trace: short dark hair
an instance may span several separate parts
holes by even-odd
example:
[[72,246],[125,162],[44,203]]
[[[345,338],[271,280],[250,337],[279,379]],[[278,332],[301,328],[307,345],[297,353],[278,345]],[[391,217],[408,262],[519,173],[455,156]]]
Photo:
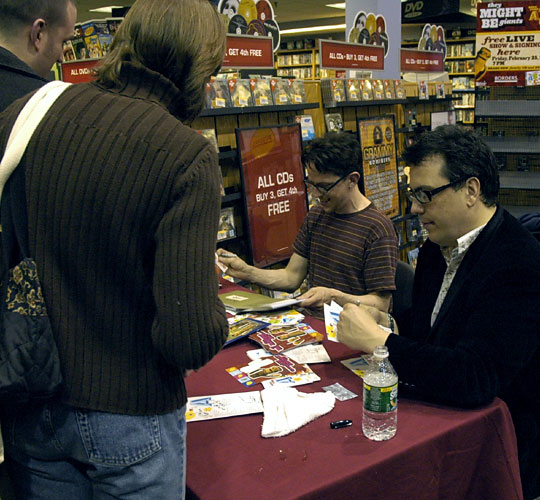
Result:
[[0,32],[6,34],[12,34],[16,33],[24,26],[31,25],[36,19],[42,18],[52,25],[62,24],[66,18],[67,6],[69,2],[76,6],[76,0],[0,0]]
[[442,125],[432,131],[424,133],[417,142],[407,148],[402,154],[404,161],[411,167],[418,166],[424,161],[432,157],[441,157],[444,161],[442,172],[451,183],[463,179],[463,183],[458,184],[453,188],[457,190],[463,186],[466,179],[472,177],[479,178],[481,189],[481,198],[485,205],[492,206],[497,203],[499,188],[499,176],[496,158],[491,150],[476,132],[472,129],[456,125]]
[[225,27],[213,3],[208,0],[137,0],[130,9],[117,31],[109,52],[97,70],[99,83],[110,87],[120,84],[120,73],[124,62],[142,66],[161,74],[173,82],[180,90],[182,102],[178,102],[179,117],[183,120],[188,120],[198,116],[204,104],[205,86],[211,76],[219,70],[225,51]]
[[329,132],[323,137],[312,140],[304,149],[302,153],[302,164],[306,166],[311,163],[319,173],[332,173],[341,177],[349,173],[356,171],[360,173],[361,177],[358,187],[362,186],[363,171],[362,170],[362,155],[360,143],[353,135],[347,132]]

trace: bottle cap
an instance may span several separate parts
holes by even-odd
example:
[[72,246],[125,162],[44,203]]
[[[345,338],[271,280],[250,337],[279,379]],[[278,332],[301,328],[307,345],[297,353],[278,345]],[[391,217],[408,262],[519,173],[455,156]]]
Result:
[[383,359],[388,357],[389,356],[388,349],[386,346],[376,346],[373,352],[373,356],[379,358]]

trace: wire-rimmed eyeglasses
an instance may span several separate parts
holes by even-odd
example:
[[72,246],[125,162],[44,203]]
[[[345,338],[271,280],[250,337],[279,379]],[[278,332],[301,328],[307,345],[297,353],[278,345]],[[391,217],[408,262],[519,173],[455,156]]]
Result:
[[308,178],[304,178],[304,181],[307,186],[315,189],[322,194],[326,194],[336,186],[336,185],[349,176],[350,172],[341,177],[337,180],[331,184],[326,186],[318,184],[311,182]]

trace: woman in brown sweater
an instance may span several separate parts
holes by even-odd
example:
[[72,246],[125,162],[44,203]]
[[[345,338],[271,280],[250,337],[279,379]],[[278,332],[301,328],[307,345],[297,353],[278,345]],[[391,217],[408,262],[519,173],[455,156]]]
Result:
[[[19,499],[183,499],[185,484],[185,372],[205,365],[221,348],[228,330],[224,309],[218,298],[214,256],[220,205],[219,174],[216,154],[207,140],[182,123],[195,117],[202,108],[205,84],[219,68],[225,49],[224,27],[209,0],[137,0],[116,35],[112,48],[98,72],[97,82],[69,87],[54,105],[36,131],[18,170],[25,175],[30,247],[40,272],[44,295],[59,350],[65,384],[61,398],[3,420],[6,451]],[[0,115],[0,151],[2,155],[13,122],[28,98],[22,98]]]

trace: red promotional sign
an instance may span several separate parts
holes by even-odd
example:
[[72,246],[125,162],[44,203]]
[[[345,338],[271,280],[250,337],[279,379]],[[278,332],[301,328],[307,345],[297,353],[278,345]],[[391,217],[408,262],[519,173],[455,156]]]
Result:
[[75,83],[86,83],[95,79],[93,68],[100,62],[100,59],[89,59],[91,60],[75,61],[66,62],[61,64],[61,77],[64,82]]
[[301,162],[301,133],[299,124],[284,125],[249,129],[237,129],[237,142],[240,152],[243,181],[253,262],[254,266],[263,267],[290,257],[293,252],[292,246],[307,212],[306,190],[304,182],[304,171]]
[[274,68],[273,45],[273,41],[271,37],[240,35],[233,35],[227,34],[226,52],[222,64],[222,68]]
[[443,56],[443,52],[427,51],[412,49],[400,49],[400,72],[440,72],[444,71]]
[[384,70],[384,47],[380,46],[341,42],[323,40],[319,40],[321,69],[353,69]]
[[540,1],[517,1],[478,3],[477,8],[477,16],[475,74],[476,87],[491,86],[519,86],[540,85]]

